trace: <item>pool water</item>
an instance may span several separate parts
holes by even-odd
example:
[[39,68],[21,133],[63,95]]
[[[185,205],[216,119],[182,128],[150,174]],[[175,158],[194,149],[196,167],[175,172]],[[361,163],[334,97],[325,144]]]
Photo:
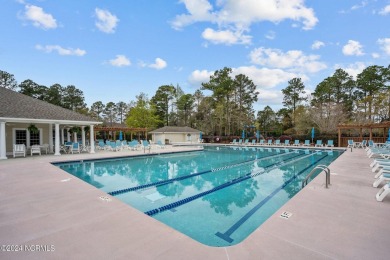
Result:
[[340,155],[342,151],[297,149],[286,149],[255,147],[207,147],[202,151],[111,159],[91,161],[62,163],[56,164],[58,167],[117,198],[133,207],[200,242],[210,246],[229,246],[241,242],[298,192],[301,190],[302,181],[316,165],[328,165]]

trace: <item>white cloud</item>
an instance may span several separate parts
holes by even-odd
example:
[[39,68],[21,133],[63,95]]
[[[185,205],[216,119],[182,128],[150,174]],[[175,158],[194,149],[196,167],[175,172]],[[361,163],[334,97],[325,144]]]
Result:
[[367,1],[363,1],[359,4],[353,5],[351,8],[351,10],[355,10],[365,7],[368,3]]
[[304,79],[308,77],[300,75],[296,73],[285,71],[281,69],[258,68],[254,66],[241,66],[233,69],[233,75],[243,74],[249,77],[253,81],[256,86],[263,88],[273,88],[279,84],[284,83],[295,77],[300,77]]
[[269,31],[265,36],[266,38],[270,40],[274,40],[276,37],[276,33],[273,31]]
[[84,56],[86,53],[86,51],[78,48],[77,49],[69,48],[64,48],[58,45],[48,45],[44,46],[40,45],[36,45],[35,48],[38,50],[44,51],[45,52],[50,53],[56,50],[59,55],[68,56]]
[[281,91],[280,90],[266,89],[257,89],[257,90],[259,93],[258,97],[258,101],[257,103],[263,107],[260,109],[264,109],[265,106],[269,106],[273,108],[282,106],[283,98],[284,97]]
[[385,6],[383,9],[380,10],[379,14],[383,15],[387,15],[390,14],[390,5]]
[[116,55],[116,58],[114,59],[109,60],[109,62],[112,66],[121,67],[125,66],[129,66],[131,65],[131,61],[124,55]]
[[160,58],[156,58],[155,61],[155,63],[154,64],[150,64],[149,67],[152,68],[156,69],[158,70],[163,69],[167,66],[167,62]]
[[346,66],[338,64],[335,65],[334,68],[336,70],[340,68],[347,72],[349,75],[353,76],[354,79],[356,79],[357,75],[360,73],[367,67],[365,63],[361,62],[355,62],[357,63],[350,64]]
[[235,32],[228,30],[224,30],[216,31],[210,28],[207,28],[203,31],[202,36],[203,38],[215,44],[224,44],[228,45],[237,44],[248,44],[252,41],[251,40],[252,37],[247,35],[243,35],[242,32],[236,31]]
[[188,82],[192,85],[197,87],[201,85],[202,82],[207,82],[210,80],[210,76],[214,74],[214,71],[200,70],[196,70],[192,72],[188,79]]
[[320,48],[325,46],[325,43],[321,41],[316,40],[313,44],[312,43],[311,49],[320,49]]
[[386,54],[390,56],[390,38],[381,38],[383,39],[378,39],[378,43],[381,47],[381,48]]
[[[304,30],[308,30],[313,28],[317,24],[318,20],[314,13],[313,9],[309,8],[304,5],[304,0],[270,0],[266,1],[250,0],[223,0],[216,1],[215,7],[207,0],[181,0],[180,2],[184,4],[188,13],[177,15],[171,24],[174,29],[181,29],[184,27],[197,22],[209,22],[217,25],[218,29],[212,32],[233,32],[233,35],[241,35],[250,37],[243,32],[249,32],[251,24],[264,21],[269,21],[274,23],[278,23],[287,20],[291,20],[295,23],[301,23]],[[242,43],[250,43],[250,41],[242,41]],[[215,39],[215,35],[210,39]],[[226,43],[226,41],[221,41],[221,43]]]
[[[249,77],[253,81],[256,86],[263,88],[273,88],[279,84],[284,83],[295,77],[300,77],[303,79],[307,79],[306,76],[295,73],[289,72],[279,69],[258,68],[254,66],[243,66],[236,68],[232,68],[232,77],[239,74],[243,74]],[[188,79],[189,83],[194,86],[200,86],[202,82],[209,82],[210,76],[214,74],[214,71],[200,70],[194,70],[191,74]]]
[[119,20],[116,16],[110,13],[109,11],[97,8],[95,9],[95,13],[96,15],[98,20],[95,23],[96,27],[101,31],[107,33],[114,33],[115,31],[115,27],[116,27]]
[[360,56],[364,55],[363,48],[363,47],[358,41],[350,40],[349,40],[347,44],[343,46],[343,47],[342,51],[344,55],[351,56]]
[[26,5],[25,8],[24,19],[26,19],[32,21],[33,25],[36,27],[44,29],[53,29],[57,28],[56,18],[55,20],[52,15],[44,12],[42,8],[37,6],[31,5]]
[[372,53],[371,56],[375,59],[379,58],[380,56],[380,54],[378,53]]
[[253,50],[250,54],[250,58],[252,63],[260,65],[274,67],[274,68],[291,69],[295,71],[308,72],[312,73],[317,72],[326,68],[327,67],[325,63],[319,61],[320,56],[316,55],[305,55],[302,51],[296,50],[292,50],[285,52],[278,49],[268,49],[261,47]]

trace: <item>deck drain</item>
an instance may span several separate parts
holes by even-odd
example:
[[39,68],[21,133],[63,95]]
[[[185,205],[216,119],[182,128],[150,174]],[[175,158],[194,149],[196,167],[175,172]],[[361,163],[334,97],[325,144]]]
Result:
[[284,219],[289,219],[293,214],[289,212],[285,211],[279,216]]
[[100,196],[99,198],[103,201],[110,202],[112,199],[106,196]]

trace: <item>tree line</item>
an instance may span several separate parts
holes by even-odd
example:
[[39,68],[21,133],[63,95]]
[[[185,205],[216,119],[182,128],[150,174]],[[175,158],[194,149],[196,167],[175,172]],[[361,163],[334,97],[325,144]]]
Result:
[[98,120],[104,121],[107,126],[126,123],[130,127],[138,127],[155,128],[165,126],[189,126],[200,130],[206,135],[229,136],[240,136],[242,129],[261,130],[263,136],[296,135],[307,134],[313,126],[321,133],[328,134],[337,133],[337,124],[352,122],[357,123],[378,122],[390,120],[390,65],[386,67],[374,65],[366,68],[354,78],[342,69],[337,69],[332,76],[326,78],[316,86],[314,92],[308,94],[302,78],[292,78],[282,90],[283,98],[283,108],[275,112],[269,105],[257,112],[252,107],[261,95],[256,89],[260,89],[248,76],[241,74],[233,76],[232,69],[226,67],[216,71],[211,75],[209,81],[203,83],[193,94],[185,93],[179,85],[163,85],[159,87],[151,98],[142,92],[130,101],[109,102],[105,104],[101,101],[94,102],[91,106],[87,108],[83,92],[73,85],[63,86],[56,84],[48,87],[40,85],[29,79],[18,84],[13,75],[0,69],[0,87],[4,87],[92,117]]

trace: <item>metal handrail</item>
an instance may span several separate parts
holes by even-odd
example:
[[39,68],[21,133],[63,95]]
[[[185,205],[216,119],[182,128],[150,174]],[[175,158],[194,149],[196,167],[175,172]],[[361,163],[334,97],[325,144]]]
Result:
[[311,176],[315,171],[317,169],[321,169],[321,172],[324,171],[326,175],[326,187],[327,189],[329,184],[330,186],[330,169],[325,165],[317,165],[316,167],[311,170],[311,171],[302,182],[302,188],[303,188],[307,185],[308,181]]

